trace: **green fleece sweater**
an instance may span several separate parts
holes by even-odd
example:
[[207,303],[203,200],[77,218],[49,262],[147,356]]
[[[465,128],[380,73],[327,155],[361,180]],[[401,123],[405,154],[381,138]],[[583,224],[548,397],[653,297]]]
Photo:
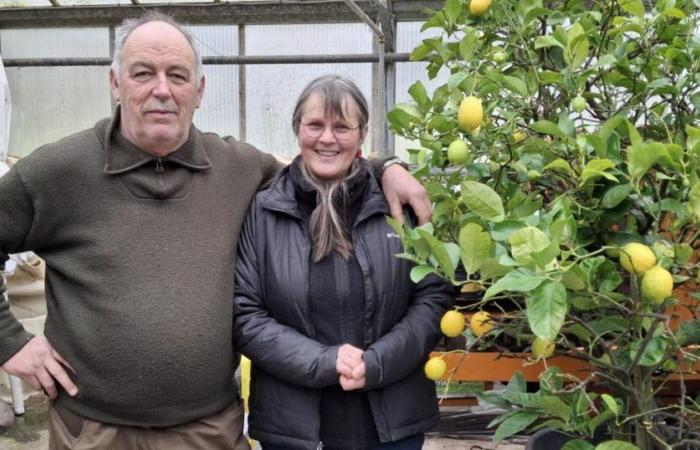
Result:
[[[57,402],[80,415],[103,422],[140,426],[171,426],[211,415],[231,404],[238,393],[234,382],[235,356],[231,338],[235,254],[240,228],[251,199],[262,183],[270,179],[280,166],[273,157],[249,146],[191,128],[188,141],[181,148],[161,160],[134,147],[117,132],[116,120],[104,119],[93,128],[45,146],[18,162],[0,181],[0,265],[10,253],[33,250],[46,260],[47,338],[75,369],[74,379],[80,391],[75,399],[61,391]],[[6,302],[0,302],[0,364],[12,357],[31,337],[10,313]]]

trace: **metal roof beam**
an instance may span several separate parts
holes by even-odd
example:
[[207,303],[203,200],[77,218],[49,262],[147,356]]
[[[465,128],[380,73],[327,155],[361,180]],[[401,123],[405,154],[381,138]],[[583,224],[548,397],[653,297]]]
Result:
[[[259,24],[359,22],[357,15],[349,9],[343,0],[305,1],[296,0],[291,2],[253,2],[147,5],[70,6],[25,8],[0,8],[0,28],[76,27],[81,26],[114,26],[120,24],[124,19],[141,16],[146,9],[157,9],[189,24]],[[422,10],[426,8],[437,9],[442,8],[442,0],[395,0],[392,2],[394,18],[399,21],[411,21],[426,20]],[[377,17],[381,13],[378,0],[355,2],[368,17]]]

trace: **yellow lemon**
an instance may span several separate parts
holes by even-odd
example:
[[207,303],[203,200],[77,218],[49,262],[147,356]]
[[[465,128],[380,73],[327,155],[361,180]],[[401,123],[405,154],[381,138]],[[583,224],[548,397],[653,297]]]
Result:
[[432,357],[425,363],[424,370],[426,377],[432,380],[437,380],[443,377],[446,371],[446,363],[442,358],[438,357]]
[[657,304],[661,304],[666,299],[672,295],[673,291],[673,278],[671,273],[667,270],[660,266],[654,266],[645,272],[642,279],[641,288],[642,295],[646,298],[653,300]]
[[464,130],[469,131],[478,129],[483,119],[483,107],[480,99],[476,97],[470,96],[463,99],[460,104],[458,112],[458,123]]
[[536,337],[532,344],[532,352],[534,356],[538,359],[543,358],[548,358],[553,355],[555,348],[555,344],[550,340]]
[[485,311],[479,311],[472,316],[470,320],[470,328],[475,337],[479,337],[489,332],[494,328],[494,324],[489,313]]
[[525,132],[521,130],[516,130],[518,131],[513,132],[512,137],[514,145],[515,144],[517,144],[523,141],[527,136]]
[[465,319],[463,314],[454,310],[452,310],[445,313],[441,319],[440,324],[440,328],[443,334],[449,337],[456,337],[461,335],[464,330],[465,324]]
[[623,246],[620,252],[619,257],[620,263],[624,269],[631,273],[642,274],[651,268],[656,265],[656,257],[653,251],[646,245],[636,242],[632,242]]
[[465,164],[468,160],[468,148],[467,143],[460,139],[456,139],[449,145],[447,154],[449,162],[453,165],[461,165]]
[[469,4],[469,10],[472,15],[477,16],[482,16],[489,8],[493,0],[471,0]]

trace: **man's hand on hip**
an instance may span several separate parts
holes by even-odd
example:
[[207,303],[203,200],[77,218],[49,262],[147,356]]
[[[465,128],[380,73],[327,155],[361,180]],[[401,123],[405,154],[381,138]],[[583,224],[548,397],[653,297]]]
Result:
[[18,352],[2,365],[2,369],[12,375],[20,377],[36,390],[44,390],[51,399],[55,399],[57,396],[56,381],[73,397],[79,391],[66,372],[65,366],[74,372],[71,366],[55,351],[46,338],[38,336],[33,338]]

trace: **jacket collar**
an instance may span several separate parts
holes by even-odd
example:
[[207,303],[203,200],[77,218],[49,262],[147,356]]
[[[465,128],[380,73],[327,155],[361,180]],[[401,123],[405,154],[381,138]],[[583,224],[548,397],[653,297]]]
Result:
[[[295,194],[294,186],[289,174],[290,166],[286,166],[273,180],[269,188],[261,194],[260,204],[262,208],[285,214],[295,218],[301,220],[303,216],[300,212]],[[384,196],[376,180],[372,167],[365,159],[360,161],[370,173],[359,213],[356,218],[353,226],[356,226],[363,221],[376,214],[389,215],[389,209]]]
[[210,169],[212,165],[197,130],[193,124],[190,128],[187,141],[179,148],[164,157],[159,158],[139,148],[124,137],[119,130],[120,107],[118,105],[111,120],[104,120],[97,123],[96,128],[105,149],[105,161],[103,173],[111,175],[121,174],[132,170],[152,161],[159,159],[177,164],[195,171]]

